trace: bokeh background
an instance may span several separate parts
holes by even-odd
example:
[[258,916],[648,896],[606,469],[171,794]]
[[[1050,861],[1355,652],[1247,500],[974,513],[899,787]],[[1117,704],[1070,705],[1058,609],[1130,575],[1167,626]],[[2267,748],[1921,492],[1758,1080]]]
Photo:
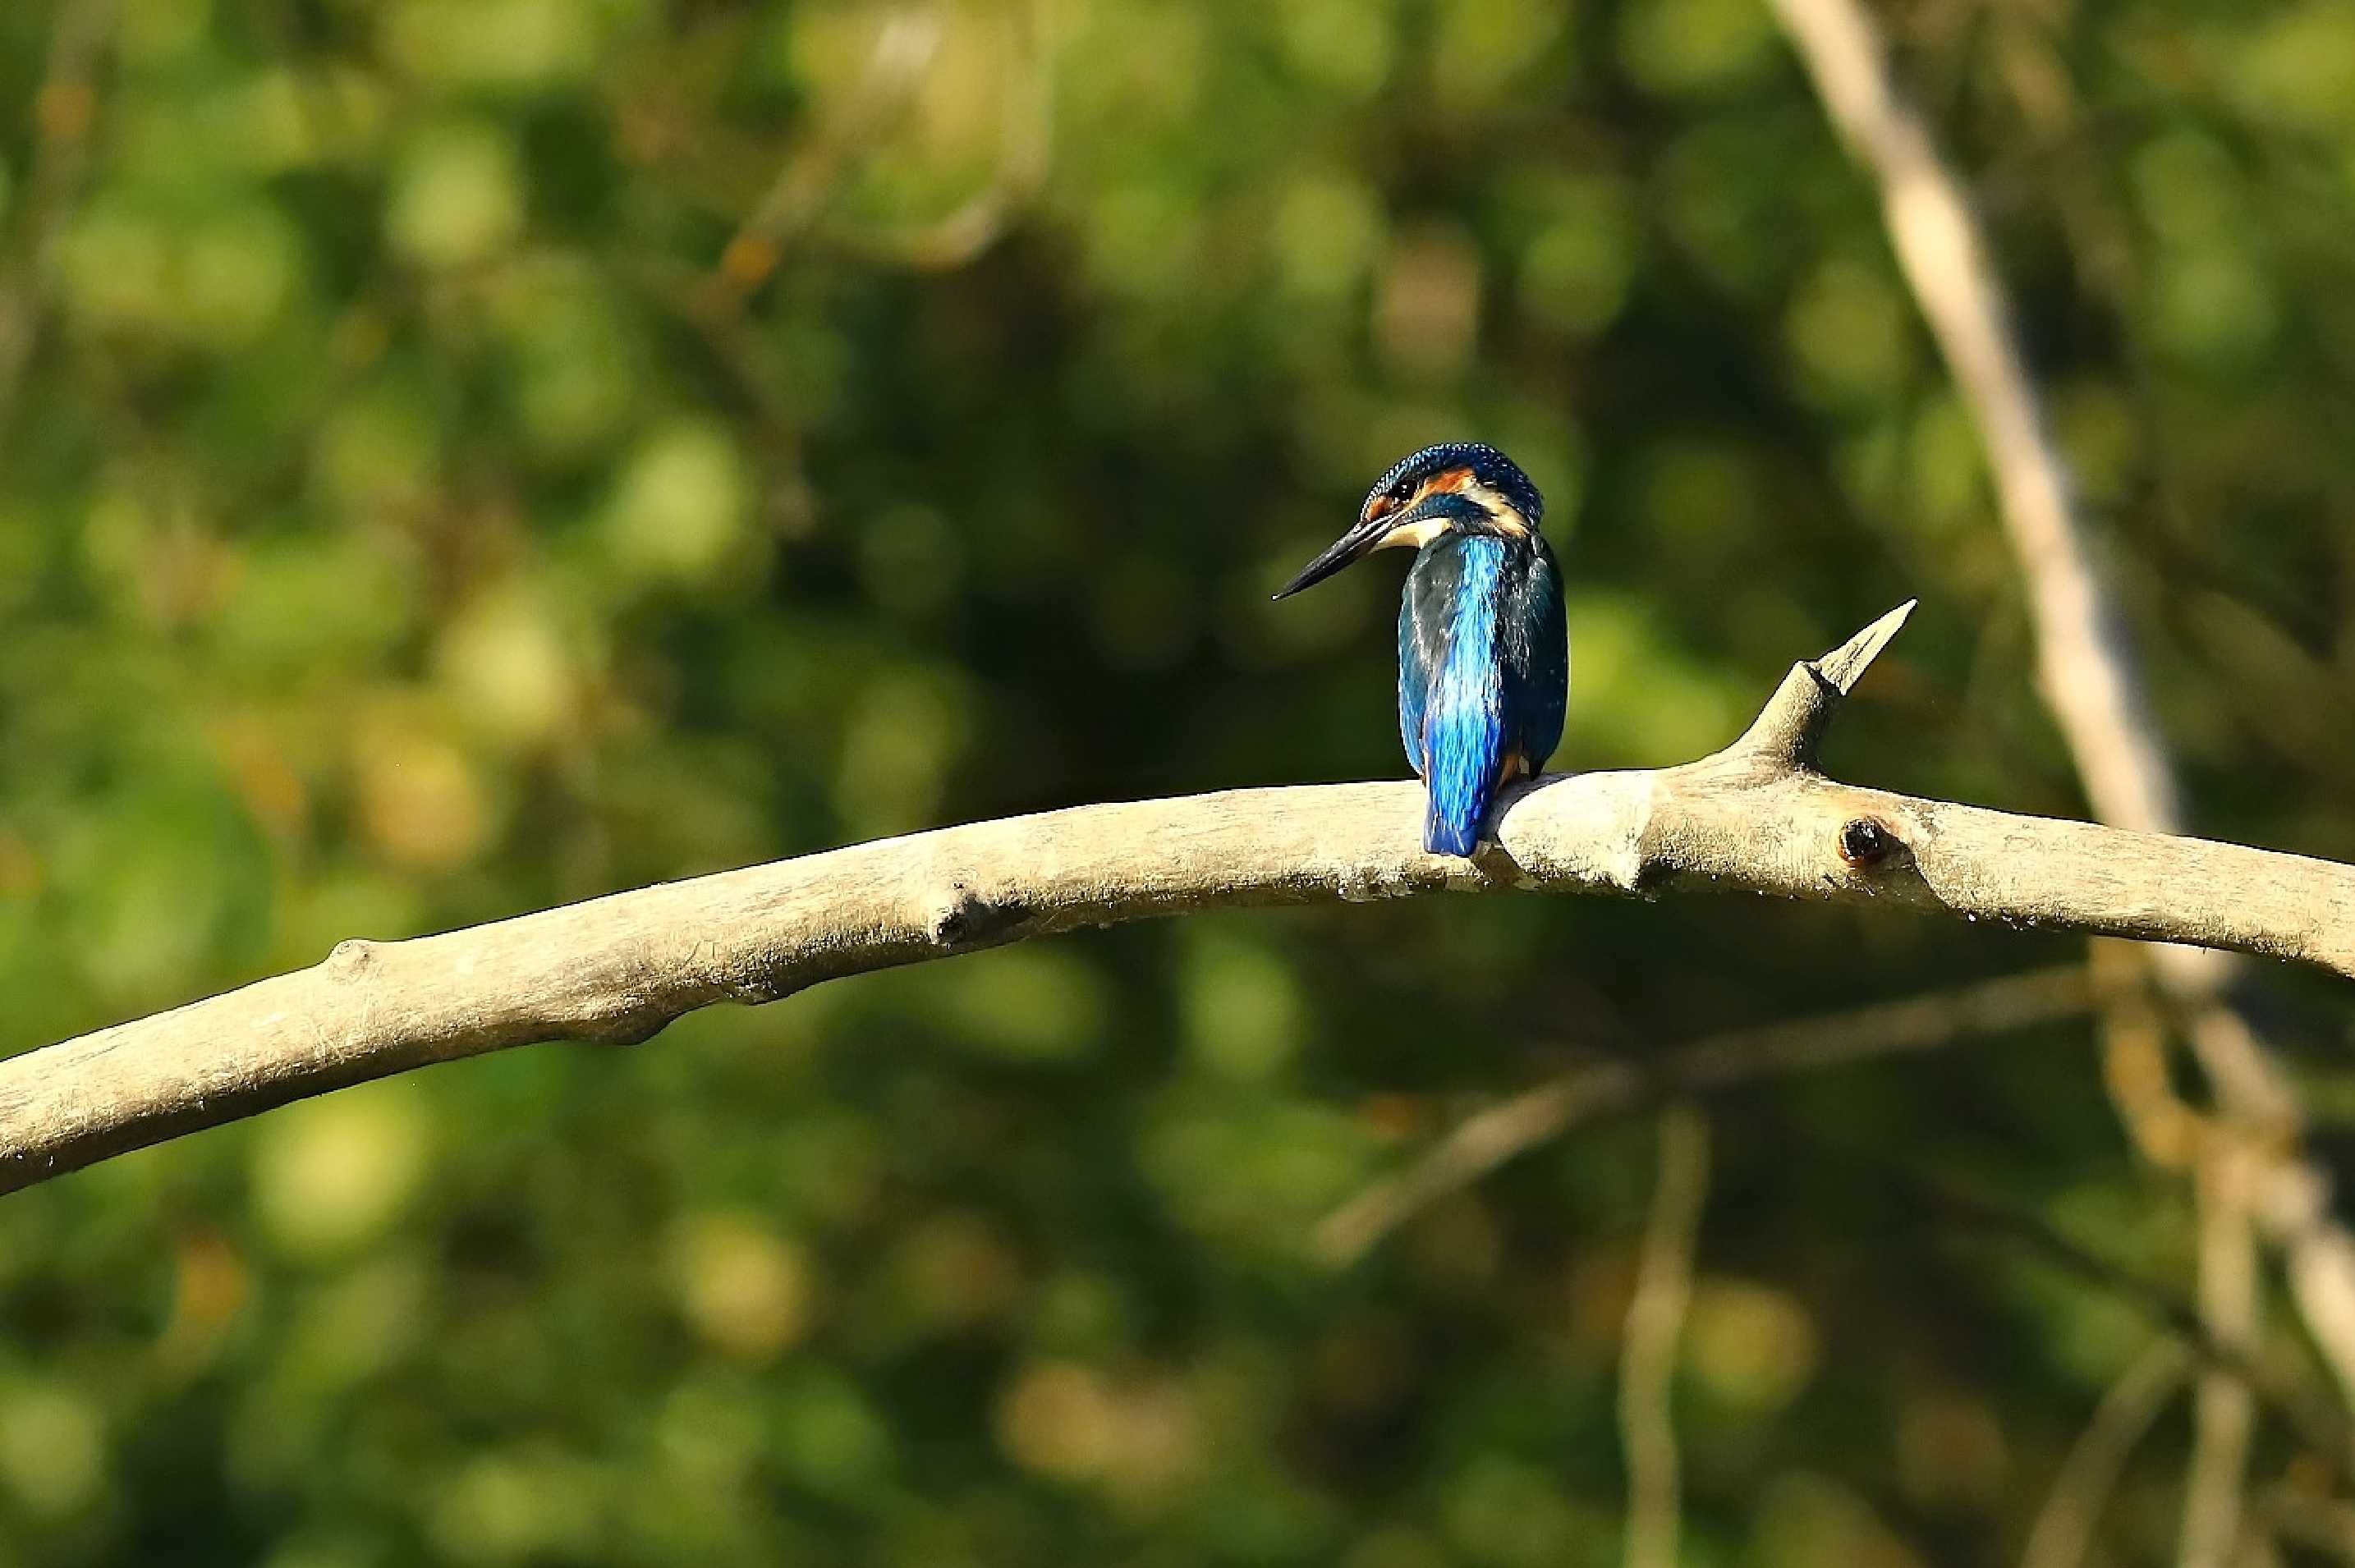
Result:
[[[1394,556],[1280,606],[1266,599],[1401,452],[1441,438],[1494,440],[1534,474],[1569,575],[1575,684],[1561,767],[1665,764],[1721,745],[1783,672],[1911,594],[1924,602],[1832,740],[1843,776],[2029,811],[2082,814],[2074,773],[2034,694],[2030,631],[1974,432],[1895,270],[1877,213],[1761,0],[1018,0],[907,5],[659,0],[16,0],[0,9],[0,1049],[18,1050],[384,938],[933,824],[1103,799],[1400,773],[1390,687]],[[1476,1568],[1617,1562],[1625,1508],[1615,1372],[1658,1141],[1648,1114],[1582,1128],[1417,1215],[1348,1268],[1316,1255],[1316,1222],[1476,1109],[1577,1064],[2078,959],[2080,942],[1904,916],[1696,897],[1653,905],[1497,897],[1204,918],[1039,943],[688,1018],[641,1048],[532,1047],[315,1100],[0,1200],[0,1564],[1199,1564]],[[2355,859],[2355,6],[2333,0],[1918,0],[1883,10],[1899,65],[1977,195],[2205,832]],[[1715,1154],[1675,1390],[1689,1563],[1890,1567],[2011,1562],[2090,1411],[2158,1333],[2145,1306],[1915,1200],[1915,1178],[2014,1206],[2187,1295],[2194,1245],[2187,1183],[2139,1162],[2105,1089],[2093,1025],[2072,1022],[1751,1087],[1709,1104]],[[2266,970],[2260,1001],[2326,1134],[2355,1115],[2340,991]],[[2190,1423],[2174,1405],[2126,1464],[2094,1561],[2171,1562]],[[2252,1485],[2323,1489],[2313,1457],[2267,1420]],[[2293,1321],[2275,1312],[2263,1358],[2324,1393]]]

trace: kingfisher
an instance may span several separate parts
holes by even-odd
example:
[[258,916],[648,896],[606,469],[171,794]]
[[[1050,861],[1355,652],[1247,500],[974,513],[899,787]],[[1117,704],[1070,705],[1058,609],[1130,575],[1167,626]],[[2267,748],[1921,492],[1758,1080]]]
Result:
[[1274,596],[1278,600],[1313,586],[1379,548],[1412,547],[1418,554],[1406,577],[1398,624],[1400,728],[1408,760],[1427,787],[1423,844],[1427,852],[1469,858],[1499,789],[1513,779],[1536,777],[1559,743],[1567,709],[1569,655],[1563,594],[1555,558],[1540,532],[1543,497],[1519,467],[1493,446],[1453,442],[1426,448],[1401,460],[1375,484],[1352,527]]

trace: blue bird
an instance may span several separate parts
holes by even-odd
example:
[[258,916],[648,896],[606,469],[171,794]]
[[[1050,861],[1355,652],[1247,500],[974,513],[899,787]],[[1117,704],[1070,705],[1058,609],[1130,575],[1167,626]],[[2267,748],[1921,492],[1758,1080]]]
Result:
[[1569,655],[1562,588],[1554,557],[1540,533],[1543,498],[1519,468],[1492,446],[1457,442],[1431,447],[1403,459],[1373,487],[1354,526],[1274,596],[1279,599],[1316,584],[1378,548],[1412,546],[1419,553],[1407,577],[1398,624],[1400,726],[1407,758],[1427,787],[1424,849],[1434,853],[1472,856],[1498,789],[1515,778],[1535,778],[1560,742],[1568,695]]

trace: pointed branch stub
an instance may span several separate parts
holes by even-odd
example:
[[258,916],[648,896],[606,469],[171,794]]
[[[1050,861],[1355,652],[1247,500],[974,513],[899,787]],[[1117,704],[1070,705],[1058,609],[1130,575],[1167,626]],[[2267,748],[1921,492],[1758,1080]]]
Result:
[[1911,598],[1817,660],[1796,662],[1746,733],[1728,749],[1728,755],[1780,770],[1814,770],[1822,736],[1839,704],[1850,694],[1867,669],[1903,627],[1919,600]]

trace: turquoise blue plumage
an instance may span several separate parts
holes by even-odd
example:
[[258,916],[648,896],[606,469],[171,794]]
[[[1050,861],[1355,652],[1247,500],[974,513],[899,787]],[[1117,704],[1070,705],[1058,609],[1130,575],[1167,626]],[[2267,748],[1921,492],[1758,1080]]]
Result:
[[1301,590],[1375,549],[1403,545],[1418,550],[1404,588],[1398,625],[1400,730],[1409,763],[1426,783],[1423,847],[1433,853],[1468,857],[1476,852],[1497,794],[1512,779],[1536,776],[1559,745],[1566,713],[1570,656],[1559,567],[1540,532],[1543,499],[1520,470],[1494,448],[1461,443],[1427,449],[1402,461],[1373,488],[1353,528],[1301,572],[1277,597]]
[[1425,848],[1434,853],[1469,856],[1499,788],[1513,775],[1534,777],[1558,747],[1566,714],[1568,652],[1565,612],[1558,570],[1541,538],[1531,534],[1527,543],[1451,531],[1421,548],[1402,595],[1398,630],[1401,736],[1411,766],[1426,782]]

